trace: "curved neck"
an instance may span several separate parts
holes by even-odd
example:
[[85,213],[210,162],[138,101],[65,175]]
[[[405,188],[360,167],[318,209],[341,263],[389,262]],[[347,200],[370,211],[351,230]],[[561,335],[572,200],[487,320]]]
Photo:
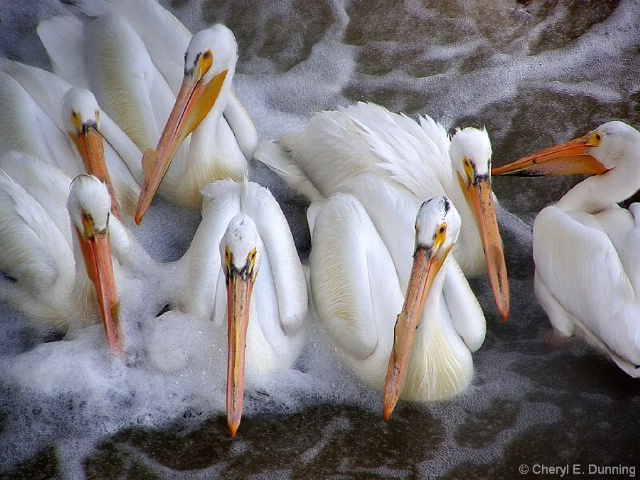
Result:
[[574,187],[562,197],[557,206],[565,211],[578,210],[593,214],[599,212],[631,197],[640,187],[640,171],[634,167],[634,162],[620,162],[618,166],[601,175],[588,177]]
[[256,128],[250,116],[242,104],[233,91],[229,88],[227,102],[224,111],[224,116],[230,127],[241,150],[247,159],[252,158],[257,147],[258,141],[258,136]]

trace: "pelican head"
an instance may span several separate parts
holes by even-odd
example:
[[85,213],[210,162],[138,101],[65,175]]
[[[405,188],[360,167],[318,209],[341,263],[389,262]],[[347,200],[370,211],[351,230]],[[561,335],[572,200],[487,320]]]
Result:
[[260,251],[258,247],[258,235],[255,223],[250,217],[238,213],[230,222],[220,244],[222,267],[226,277],[228,317],[228,352],[226,404],[228,425],[232,436],[235,436],[240,423],[243,405],[246,338],[249,319],[249,313],[252,290],[260,267]]
[[497,307],[505,321],[508,317],[510,306],[510,297],[507,272],[502,243],[496,217],[494,196],[491,181],[491,162],[492,150],[490,140],[486,129],[478,129],[469,127],[464,129],[458,129],[451,140],[450,151],[450,156],[457,173],[458,181],[467,201],[471,207],[474,214],[484,249],[489,277]]
[[83,256],[88,277],[94,284],[107,339],[111,352],[117,356],[123,353],[122,339],[119,314],[119,300],[115,286],[108,227],[111,203],[106,186],[95,176],[82,174],[78,176],[72,181],[67,202],[67,206],[72,224],[76,231]]
[[217,24],[209,28],[197,32],[192,38],[185,53],[184,77],[192,76],[206,84],[219,75],[225,73],[234,68],[237,60],[237,43],[234,35],[228,28],[221,24]]
[[237,60],[237,43],[232,32],[225,25],[218,24],[194,34],[185,53],[185,62],[183,82],[156,149],[145,152],[143,159],[144,180],[135,216],[136,223],[140,223],[154,196],[177,150],[187,136],[198,127],[217,101],[226,102],[226,92],[222,93],[223,85],[231,81]]
[[567,142],[547,148],[509,164],[498,167],[492,169],[492,175],[541,176],[546,175],[603,174],[618,165],[620,159],[624,157],[633,146],[633,139],[638,137],[638,131],[621,121],[612,121],[604,124],[591,132]]
[[424,305],[433,284],[453,245],[457,240],[461,224],[461,219],[453,204],[447,197],[438,196],[424,202],[418,211],[415,227],[416,233],[413,265],[402,310],[397,317],[394,332],[394,340],[388,367],[383,395],[384,415],[385,419],[389,418],[401,394],[414,341]]
[[85,89],[77,87],[72,87],[64,94],[62,102],[62,120],[72,142],[85,163],[86,171],[95,176],[106,184],[111,200],[112,212],[117,218],[121,218],[119,205],[115,195],[105,160],[103,140],[100,131],[100,109],[93,93]]

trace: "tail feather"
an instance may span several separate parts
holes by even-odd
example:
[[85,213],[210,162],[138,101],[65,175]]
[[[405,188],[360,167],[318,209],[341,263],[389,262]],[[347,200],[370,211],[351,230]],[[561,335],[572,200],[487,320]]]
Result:
[[293,162],[285,150],[276,142],[262,142],[256,151],[254,158],[268,167],[272,170],[297,191],[308,198],[310,202],[321,201],[327,200],[320,192],[300,167]]

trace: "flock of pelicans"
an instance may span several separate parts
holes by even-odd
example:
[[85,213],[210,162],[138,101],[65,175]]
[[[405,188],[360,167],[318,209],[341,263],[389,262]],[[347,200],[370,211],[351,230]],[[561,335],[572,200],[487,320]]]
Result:
[[[150,278],[171,278],[157,290],[167,308],[228,325],[227,418],[232,436],[240,425],[246,369],[267,372],[292,365],[302,348],[309,301],[339,350],[364,380],[383,390],[384,416],[388,419],[399,399],[426,401],[452,397],[469,385],[473,371],[472,353],[483,344],[486,328],[484,314],[465,277],[488,273],[498,310],[506,321],[509,314],[509,288],[490,175],[594,174],[571,189],[556,205],[544,208],[534,223],[535,292],[555,328],[567,335],[580,334],[633,376],[640,375],[640,308],[635,289],[640,287],[640,254],[634,204],[629,211],[616,205],[640,188],[640,132],[621,122],[608,122],[585,136],[491,171],[491,146],[486,130],[461,128],[452,136],[427,115],[416,121],[367,102],[314,115],[304,130],[259,145],[255,126],[231,89],[238,48],[232,32],[220,24],[194,34],[154,1],[112,0],[106,13],[93,18],[57,17],[42,22],[37,29],[56,73],[0,59],[0,109],[8,120],[0,124],[0,262],[2,299],[31,317],[65,328],[99,312],[113,358],[123,358],[127,347],[120,318],[122,302],[142,301],[127,297],[123,288],[132,272],[142,272]],[[140,224],[156,193],[175,203],[202,210],[202,220],[187,252],[177,261],[162,263],[152,260],[130,231]],[[252,157],[267,165],[309,200],[308,220],[313,239],[307,281],[283,212],[269,191],[245,178]]]

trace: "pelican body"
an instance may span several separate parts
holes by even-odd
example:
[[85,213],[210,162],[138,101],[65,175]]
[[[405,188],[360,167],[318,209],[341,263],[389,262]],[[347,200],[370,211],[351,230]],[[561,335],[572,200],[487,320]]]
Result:
[[[104,184],[94,176],[80,175],[71,183],[66,206],[70,223],[61,224],[19,183],[11,178],[4,170],[0,170],[0,269],[5,276],[1,287],[2,297],[15,307],[37,320],[48,322],[59,328],[65,328],[75,322],[81,322],[99,310],[111,352],[117,356],[124,353],[120,323],[119,299],[115,284],[108,230],[110,210],[110,197]],[[39,159],[32,158],[32,165],[38,165]],[[62,232],[71,229],[70,237]],[[40,192],[41,202],[45,196]],[[48,201],[60,199],[51,197]],[[70,246],[68,238],[73,238]],[[57,207],[65,208],[64,204]]]
[[[227,323],[226,335],[228,350],[227,416],[231,434],[235,435],[240,423],[244,388],[245,355],[248,374],[268,374],[283,368],[289,368],[297,358],[304,344],[304,329],[308,300],[305,279],[288,224],[277,202],[268,190],[252,182],[239,183],[228,179],[212,183],[203,190],[203,207],[201,223],[188,250],[181,259],[163,266],[163,277],[169,282],[165,288],[170,308],[190,314],[204,320],[213,320],[219,325]],[[181,278],[189,280],[175,284],[174,278]]]
[[608,356],[624,371],[634,377],[640,376],[640,282],[640,254],[637,249],[640,238],[640,204],[632,204],[628,211],[617,204],[632,196],[640,187],[640,132],[622,122],[614,121],[605,123],[593,131],[567,143],[549,148],[510,164],[493,169],[493,175],[553,175],[588,174],[592,175],[576,185],[555,204],[544,208],[535,219],[533,233],[533,255],[536,268],[534,281],[535,293],[554,327],[566,336],[577,334]]
[[[473,372],[472,352],[483,344],[486,327],[484,315],[454,257],[448,254],[459,234],[460,218],[450,200],[439,197],[426,208],[409,192],[402,193],[376,175],[368,174],[344,182],[318,211],[313,223],[310,263],[310,287],[316,312],[346,360],[360,377],[377,388],[385,390],[385,418],[389,417],[398,398],[416,401],[438,400],[455,396],[469,385]],[[438,258],[436,267],[425,273],[431,258]],[[416,340],[404,340],[414,335]],[[417,265],[412,267],[412,257]]]
[[347,179],[369,174],[379,177],[399,191],[414,195],[417,203],[434,196],[443,195],[449,197],[460,213],[462,220],[459,240],[454,246],[453,254],[466,275],[477,275],[488,270],[490,280],[498,308],[505,321],[509,310],[509,293],[506,266],[495,214],[495,197],[492,191],[490,175],[491,159],[491,146],[486,130],[467,128],[460,130],[450,139],[443,127],[426,115],[417,122],[403,115],[395,114],[378,105],[367,103],[359,103],[353,106],[314,114],[305,130],[282,136],[277,143],[261,144],[255,155],[313,203],[323,203]]

